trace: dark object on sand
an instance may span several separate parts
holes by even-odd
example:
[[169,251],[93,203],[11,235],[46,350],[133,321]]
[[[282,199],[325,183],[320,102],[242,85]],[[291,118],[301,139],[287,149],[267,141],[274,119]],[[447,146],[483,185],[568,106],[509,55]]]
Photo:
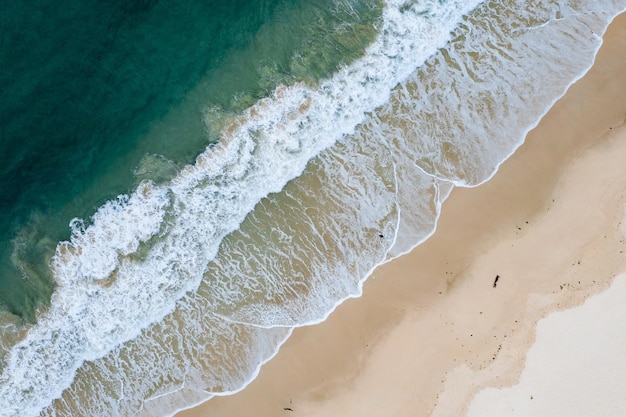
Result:
[[498,280],[499,280],[499,275],[496,275],[495,279],[493,283],[493,287],[496,288]]

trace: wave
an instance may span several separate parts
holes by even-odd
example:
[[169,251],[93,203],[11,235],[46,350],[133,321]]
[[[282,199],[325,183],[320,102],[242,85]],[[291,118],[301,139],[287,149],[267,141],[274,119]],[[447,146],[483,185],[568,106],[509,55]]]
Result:
[[220,143],[201,154],[194,165],[184,168],[170,184],[159,186],[145,181],[130,197],[123,197],[100,208],[86,229],[74,221],[71,240],[59,245],[51,263],[54,278],[58,285],[49,309],[5,357],[0,394],[3,415],[36,415],[68,387],[83,362],[96,360],[122,343],[137,337],[143,329],[162,320],[185,294],[197,288],[210,260],[214,258],[223,238],[238,228],[245,217],[264,196],[281,190],[287,182],[302,173],[308,161],[364,120],[364,113],[385,102],[393,87],[448,39],[449,33],[471,5],[430,3],[421,6],[407,7],[398,2],[390,2],[384,13],[380,36],[367,50],[365,57],[313,88],[303,84],[276,89],[272,97],[262,100],[230,123],[224,131]]
[[362,283],[377,265],[406,252],[433,233],[440,208],[453,186],[474,186],[489,179],[545,111],[590,66],[609,20],[624,8],[614,1],[566,4],[495,1],[482,3],[388,1],[379,36],[361,59],[315,87],[303,84],[280,88],[228,123],[218,144],[208,149],[167,184],[157,185],[145,180],[133,194],[105,204],[93,217],[89,226],[75,220],[70,241],[59,244],[51,265],[58,286],[49,309],[4,358],[0,380],[0,408],[2,415],[93,415],[166,414],[217,395],[233,393],[245,386],[290,334],[293,327],[322,321],[342,300],[360,295]]

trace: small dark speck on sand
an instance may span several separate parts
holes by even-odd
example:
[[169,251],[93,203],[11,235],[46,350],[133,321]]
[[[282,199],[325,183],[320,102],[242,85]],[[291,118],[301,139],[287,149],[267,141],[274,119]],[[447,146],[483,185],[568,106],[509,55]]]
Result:
[[493,283],[493,288],[496,288],[499,278],[500,278],[499,275],[496,275],[496,276]]

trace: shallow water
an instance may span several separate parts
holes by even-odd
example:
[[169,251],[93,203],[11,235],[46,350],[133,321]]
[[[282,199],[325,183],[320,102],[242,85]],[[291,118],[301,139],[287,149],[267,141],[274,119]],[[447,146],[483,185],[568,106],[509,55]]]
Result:
[[69,238],[68,224],[73,217],[88,219],[99,206],[121,193],[130,192],[142,178],[161,182],[171,179],[184,164],[192,161],[208,144],[217,141],[222,122],[272,92],[276,85],[303,81],[313,82],[362,54],[364,48],[377,32],[372,25],[380,19],[381,4],[374,0],[344,2],[276,0],[272,1],[202,2],[147,1],[139,3],[79,1],[60,3],[41,0],[34,3],[10,3],[1,13],[3,31],[0,58],[4,64],[0,74],[0,187],[5,195],[0,209],[0,305],[26,319],[33,320],[36,309],[47,303],[54,285],[46,262],[53,254],[57,241]]
[[[314,37],[327,32],[302,30],[302,44],[326,46],[291,54],[291,72],[270,77],[232,100],[209,101],[208,84],[234,74],[225,57],[222,78],[203,77],[157,121],[147,122],[142,138],[189,136],[177,121],[196,118],[207,142],[219,136],[220,140],[185,167],[185,152],[176,151],[178,141],[162,141],[163,151],[141,142],[133,168],[138,174],[127,185],[147,177],[133,193],[100,206],[88,222],[73,221],[71,240],[57,245],[50,269],[57,287],[49,307],[25,333],[7,317],[2,336],[6,350],[0,387],[3,415],[91,415],[168,414],[181,407],[241,389],[290,334],[292,327],[323,320],[344,298],[359,296],[362,282],[376,265],[408,251],[433,233],[440,206],[454,186],[473,186],[487,180],[549,107],[590,66],[606,25],[624,6],[616,2],[569,3],[494,1],[475,5],[446,2],[389,2],[382,16],[371,8],[348,1],[337,4],[330,15],[342,17],[330,36]],[[285,2],[289,7],[277,8],[257,30],[252,44],[276,46],[263,33],[284,33],[289,24],[305,27],[294,15],[306,6]],[[364,45],[356,41],[373,28],[379,32],[362,57],[348,65]],[[279,86],[269,97],[261,86],[286,82],[291,84]],[[303,21],[324,21],[321,7]],[[29,255],[34,237],[22,246]],[[84,192],[96,197],[99,186]],[[60,212],[71,212],[72,204],[67,203]],[[355,23],[339,22],[350,15]]]

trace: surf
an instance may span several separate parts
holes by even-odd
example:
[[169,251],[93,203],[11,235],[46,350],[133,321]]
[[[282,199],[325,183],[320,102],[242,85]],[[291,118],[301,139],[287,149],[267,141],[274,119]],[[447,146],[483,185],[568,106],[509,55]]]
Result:
[[[74,220],[71,240],[59,244],[50,266],[58,286],[49,309],[4,359],[0,390],[3,415],[130,414],[169,414],[188,405],[241,390],[258,371],[259,365],[273,356],[294,327],[323,321],[342,300],[360,295],[362,283],[378,265],[409,250],[433,234],[442,204],[453,186],[474,186],[488,180],[552,103],[589,68],[608,22],[621,10],[619,4],[586,5],[584,10],[549,4],[527,10],[523,2],[456,3],[424,2],[387,2],[378,38],[368,48],[364,57],[317,84],[300,83],[281,87],[226,123],[219,143],[208,148],[165,185],[144,181],[135,192],[101,206],[88,225]],[[537,51],[537,44],[548,35],[555,43]],[[564,59],[559,48],[579,51]]]

